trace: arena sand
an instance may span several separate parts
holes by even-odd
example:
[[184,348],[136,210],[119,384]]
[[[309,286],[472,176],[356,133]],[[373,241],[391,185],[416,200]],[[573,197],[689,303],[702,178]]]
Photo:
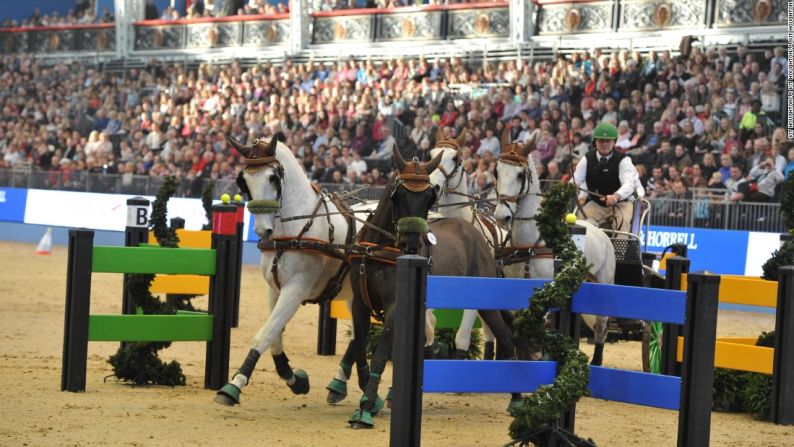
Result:
[[[0,396],[5,403],[0,409],[0,446],[203,446],[236,445],[298,446],[389,445],[389,410],[376,418],[376,429],[355,431],[346,427],[360,395],[357,391],[337,407],[325,404],[325,386],[333,374],[340,358],[315,356],[317,306],[303,306],[286,330],[285,345],[293,367],[305,369],[310,374],[311,392],[304,396],[293,396],[275,373],[271,359],[265,354],[242,397],[242,406],[227,408],[213,402],[214,392],[203,389],[204,343],[177,343],[161,354],[161,358],[179,360],[188,379],[187,387],[133,387],[103,378],[112,372],[106,360],[116,349],[116,343],[90,343],[86,393],[59,392],[63,328],[66,258],[66,247],[55,247],[51,256],[35,256],[33,244],[0,243],[0,296],[3,304],[0,314]],[[505,412],[508,395],[425,395],[422,440],[424,446],[499,446],[508,441],[507,429],[511,419]],[[586,398],[579,403],[576,421],[578,434],[592,437],[600,446],[675,446],[677,429],[677,413]],[[712,414],[712,446],[794,446],[794,428],[753,421],[748,415]],[[231,370],[235,370],[249,349],[249,341],[267,316],[264,281],[256,267],[246,266],[243,273],[240,327],[232,331]],[[770,315],[720,312],[719,333],[726,336],[752,336],[773,328],[774,320]],[[121,298],[121,275],[95,274],[92,285],[92,313],[119,313]],[[606,346],[605,366],[640,369],[640,345],[634,341]],[[339,325],[337,352],[342,353],[347,340],[347,322]],[[390,384],[390,367],[383,380]],[[197,304],[206,307],[205,298]],[[593,347],[584,345],[586,353]]]

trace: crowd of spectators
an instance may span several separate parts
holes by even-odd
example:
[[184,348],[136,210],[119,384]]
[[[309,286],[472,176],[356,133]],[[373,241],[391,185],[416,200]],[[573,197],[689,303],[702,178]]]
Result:
[[314,11],[331,11],[347,9],[370,8],[380,8],[384,9],[402,7],[418,6],[462,4],[469,3],[489,3],[502,2],[505,0],[312,0]]
[[782,47],[751,52],[740,44],[734,52],[723,48],[693,48],[687,57],[672,56],[670,52],[582,51],[550,61],[499,61],[468,66],[460,57],[431,60],[345,61],[330,65],[286,61],[278,64],[264,63],[246,68],[239,65],[202,65],[196,70],[152,61],[143,69],[112,74],[76,63],[47,66],[28,58],[6,58],[0,61],[0,167],[32,166],[34,170],[56,173],[51,188],[80,172],[123,175],[126,182],[136,175],[155,177],[174,175],[195,183],[205,179],[235,179],[240,165],[239,155],[225,142],[228,136],[244,142],[280,134],[316,182],[346,185],[385,183],[392,166],[391,149],[398,144],[405,157],[428,159],[439,127],[452,136],[467,132],[461,152],[471,192],[483,191],[493,186],[495,162],[500,153],[500,137],[507,126],[511,140],[525,140],[536,130],[541,133],[533,156],[544,180],[563,180],[588,149],[590,136],[597,122],[608,121],[619,127],[618,148],[632,157],[650,197],[686,197],[694,186],[725,190],[728,200],[774,201],[782,178],[794,169],[794,150],[782,127],[781,92],[786,76],[786,61]]
[[97,13],[94,0],[76,0],[74,8],[70,9],[63,15],[57,11],[46,13],[42,13],[41,8],[35,8],[30,17],[21,21],[7,18],[3,19],[2,28],[11,28],[24,27],[22,28],[70,25],[84,25],[102,23],[114,23],[114,18],[113,13],[108,6],[103,7],[101,13]]
[[164,8],[162,12],[158,11],[152,0],[147,0],[144,12],[144,20],[169,20],[232,16],[237,15],[265,15],[284,14],[289,12],[287,2],[272,3],[267,0],[191,0],[187,2],[184,15],[180,14],[179,10],[171,6]]

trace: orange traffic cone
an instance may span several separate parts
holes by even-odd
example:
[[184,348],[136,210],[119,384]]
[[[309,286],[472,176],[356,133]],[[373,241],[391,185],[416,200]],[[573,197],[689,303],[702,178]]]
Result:
[[48,228],[46,232],[41,239],[36,249],[35,254],[44,255],[50,255],[52,248],[52,229]]

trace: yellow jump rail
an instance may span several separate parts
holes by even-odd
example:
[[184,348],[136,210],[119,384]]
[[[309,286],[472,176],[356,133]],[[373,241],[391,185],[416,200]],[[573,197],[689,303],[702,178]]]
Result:
[[[200,295],[205,295],[209,293],[209,277],[196,275],[156,275],[156,276],[150,288],[150,293],[169,294]],[[211,231],[195,231],[179,229],[176,231],[179,238],[179,246],[189,248],[211,248]],[[153,231],[149,231],[149,240],[153,245],[158,243]]]
[[[715,367],[768,374],[773,374],[774,348],[755,346],[757,338],[718,338],[716,343],[715,360]],[[748,277],[732,275],[722,275],[719,291],[719,303],[725,303],[773,308],[777,308],[778,286],[777,281],[769,281],[756,277]],[[679,337],[677,352],[678,361],[682,361],[683,349],[683,338]],[[687,274],[682,274],[681,282],[686,286]]]

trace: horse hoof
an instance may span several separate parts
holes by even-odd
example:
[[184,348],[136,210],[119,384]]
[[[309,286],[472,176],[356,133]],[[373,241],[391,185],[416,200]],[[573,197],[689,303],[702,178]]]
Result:
[[214,399],[215,402],[228,406],[232,406],[236,405],[240,403],[240,389],[230,383],[226,383],[217,393]]
[[326,388],[329,392],[327,398],[327,404],[335,404],[340,402],[346,398],[347,392],[347,387],[346,382],[339,380],[334,378],[329,384]]
[[308,375],[304,370],[295,370],[293,374],[295,378],[295,383],[289,386],[293,393],[297,395],[304,394],[308,394],[310,389],[310,385]]
[[356,410],[353,414],[348,422],[351,428],[356,429],[371,429],[375,426],[372,417],[372,416],[369,412],[360,410]]
[[513,411],[518,408],[523,404],[523,398],[519,399],[511,399],[509,404],[507,408],[508,413],[512,414]]
[[386,407],[390,409],[392,408],[392,390],[391,386],[388,390],[388,392],[386,398]]

